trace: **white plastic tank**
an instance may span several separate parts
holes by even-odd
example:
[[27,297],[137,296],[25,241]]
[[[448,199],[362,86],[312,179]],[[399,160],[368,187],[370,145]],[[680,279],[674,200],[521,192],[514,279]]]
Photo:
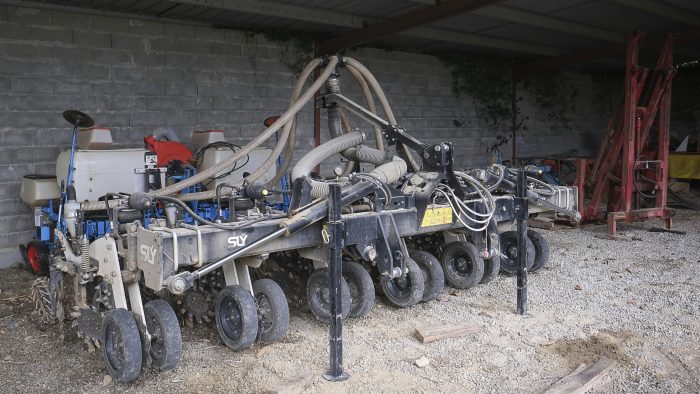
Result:
[[[148,192],[147,178],[144,173],[146,149],[121,149],[117,150],[79,150],[75,151],[73,183],[76,191],[77,202],[86,200],[95,201],[106,194],[112,192],[132,193],[136,191]],[[70,158],[70,151],[64,151],[58,157],[56,167],[57,183],[66,182]]]

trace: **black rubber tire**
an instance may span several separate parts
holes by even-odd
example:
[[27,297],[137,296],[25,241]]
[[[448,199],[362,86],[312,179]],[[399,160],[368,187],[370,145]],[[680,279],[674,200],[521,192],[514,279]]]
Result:
[[374,305],[376,296],[372,279],[368,271],[359,263],[352,261],[347,261],[342,263],[342,269],[343,275],[348,285],[351,301],[351,308],[348,317],[359,318],[366,316],[370,311]]
[[425,287],[425,282],[423,278],[423,274],[418,264],[412,259],[407,257],[405,260],[406,267],[409,271],[404,275],[397,278],[390,279],[386,277],[382,276],[380,282],[383,293],[390,303],[397,307],[401,308],[413,306],[422,300]]
[[257,336],[258,326],[258,318],[255,300],[249,291],[240,286],[235,285],[226,287],[219,292],[215,305],[215,316],[217,329],[223,343],[230,348],[237,351],[250,347],[254,343]]
[[182,338],[181,331],[177,317],[173,309],[168,302],[161,299],[157,299],[147,302],[144,306],[144,313],[148,332],[151,337],[150,349],[149,353],[151,360],[151,366],[158,371],[166,371],[174,368],[178,363],[181,358],[182,350]]
[[449,244],[444,248],[440,258],[446,281],[449,286],[459,289],[465,289],[473,287],[479,283],[483,277],[484,273],[484,261],[475,245],[469,242],[457,241]]
[[289,324],[289,308],[287,299],[281,287],[274,281],[270,279],[260,279],[253,282],[252,287],[257,306],[258,320],[258,337],[261,342],[270,343],[280,341],[286,334]]
[[48,245],[43,241],[34,240],[28,243],[25,250],[26,257],[25,264],[28,269],[37,276],[48,276],[50,268],[50,251]]
[[[308,305],[311,311],[318,320],[324,324],[330,324],[330,304],[329,281],[329,269],[324,267],[314,270],[307,280],[306,292]],[[341,315],[344,320],[348,317],[351,309],[351,297],[347,281],[341,277]]]
[[[510,273],[516,273],[518,269],[517,252],[517,231],[508,231],[500,234],[501,262],[500,260],[501,270]],[[529,238],[527,240],[527,250],[528,256],[526,268],[530,270],[534,264],[535,258],[535,246]]]
[[445,278],[443,269],[438,259],[430,253],[425,251],[417,251],[411,250],[409,253],[411,257],[419,266],[422,272],[424,279],[424,290],[421,302],[427,302],[437,299],[442,293],[444,289]]
[[484,274],[482,278],[479,282],[479,284],[485,284],[490,282],[494,280],[498,275],[500,271],[501,267],[501,262],[500,264],[501,259],[499,255],[494,254],[488,259],[484,259]]
[[535,257],[534,262],[532,266],[529,270],[529,272],[534,272],[546,266],[548,262],[549,258],[549,252],[548,241],[539,233],[533,230],[529,229],[527,234],[530,241],[532,241],[535,251]]
[[103,318],[102,327],[102,342],[103,356],[108,372],[114,381],[121,383],[128,383],[137,379],[140,373],[142,364],[142,356],[141,341],[137,324],[132,314],[125,309],[114,309],[107,312]]

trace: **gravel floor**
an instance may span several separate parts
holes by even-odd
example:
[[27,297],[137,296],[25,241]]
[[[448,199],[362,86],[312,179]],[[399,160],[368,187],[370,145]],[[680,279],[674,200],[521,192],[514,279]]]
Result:
[[[612,241],[594,237],[605,232],[605,226],[598,225],[542,231],[551,244],[550,266],[529,278],[530,317],[515,316],[515,278],[502,275],[490,284],[451,295],[448,288],[440,300],[407,309],[395,309],[380,300],[368,317],[347,322],[344,333],[345,366],[352,376],[346,383],[331,383],[317,377],[308,391],[318,393],[371,391],[376,392],[540,392],[583,363],[590,363],[603,356],[617,360],[607,379],[592,392],[700,392],[700,213],[679,210],[673,228],[688,232],[684,235],[646,231],[660,224],[656,221],[621,226],[621,233],[632,241]],[[184,328],[184,355],[177,369],[163,373],[149,372],[131,385],[117,385],[109,382],[100,352],[89,352],[68,327],[62,341],[57,326],[43,327],[32,317],[29,295],[32,276],[18,269],[0,270],[0,379],[3,392],[260,392],[285,379],[307,372],[321,374],[327,366],[327,329],[315,322],[309,312],[293,310],[287,339],[268,347],[257,346],[239,353],[224,348],[212,327]],[[421,345],[413,336],[416,327],[463,322],[481,323],[485,329],[478,334]],[[419,368],[413,362],[424,355],[431,361],[427,367]]]

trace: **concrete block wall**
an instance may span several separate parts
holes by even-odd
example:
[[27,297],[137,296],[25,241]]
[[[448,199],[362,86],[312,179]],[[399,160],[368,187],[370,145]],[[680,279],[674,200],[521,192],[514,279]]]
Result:
[[[0,184],[0,263],[17,259],[16,246],[33,238],[33,214],[18,198],[21,176],[32,173],[55,173],[55,158],[60,151],[68,148],[71,130],[60,114],[67,109],[81,110],[94,117],[98,125],[110,127],[117,147],[141,147],[143,138],[160,125],[171,127],[188,143],[192,130],[223,129],[229,141],[243,145],[261,131],[263,118],[283,112],[287,107],[295,74],[281,63],[283,48],[258,36],[252,36],[240,31],[210,28],[206,26],[5,6],[0,6]],[[460,166],[485,164],[485,147],[496,139],[494,134],[476,119],[472,101],[467,97],[456,98],[451,91],[451,74],[438,60],[431,56],[364,48],[349,54],[367,65],[381,82],[401,125],[426,142],[452,140],[458,149],[456,159]],[[312,105],[307,105],[300,117],[296,158],[313,147]],[[544,134],[530,132],[517,141],[523,150],[546,151]],[[579,141],[588,130],[584,127],[558,139],[555,152]],[[358,90],[350,87],[348,94],[359,99]],[[593,114],[583,112],[577,115],[582,121]],[[534,116],[532,122],[545,124],[546,120]]]
[[605,130],[612,111],[614,98],[619,89],[616,85],[610,87],[612,95],[602,98],[594,90],[590,75],[583,74],[579,72],[565,71],[563,75],[567,83],[557,94],[562,99],[568,101],[572,99],[570,92],[573,88],[576,92],[573,102],[568,102],[563,106],[568,109],[564,114],[568,121],[564,122],[556,116],[550,118],[550,111],[557,111],[560,107],[554,108],[549,110],[540,108],[524,86],[518,85],[518,95],[523,97],[520,105],[522,116],[527,118],[523,121],[523,125],[526,129],[518,131],[516,139],[516,149],[518,157],[543,157],[575,150],[574,156],[594,156],[599,147],[600,139]]

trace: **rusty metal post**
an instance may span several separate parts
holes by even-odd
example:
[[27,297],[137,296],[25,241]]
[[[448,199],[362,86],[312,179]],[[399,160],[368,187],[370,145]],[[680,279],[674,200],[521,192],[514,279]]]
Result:
[[620,198],[627,221],[632,209],[632,193],[634,189],[634,179],[636,155],[635,156],[637,115],[638,83],[638,76],[639,70],[638,59],[640,43],[645,34],[638,32],[634,32],[629,35],[627,45],[625,87],[623,124],[622,128],[623,140],[622,146],[621,179],[621,185]]

